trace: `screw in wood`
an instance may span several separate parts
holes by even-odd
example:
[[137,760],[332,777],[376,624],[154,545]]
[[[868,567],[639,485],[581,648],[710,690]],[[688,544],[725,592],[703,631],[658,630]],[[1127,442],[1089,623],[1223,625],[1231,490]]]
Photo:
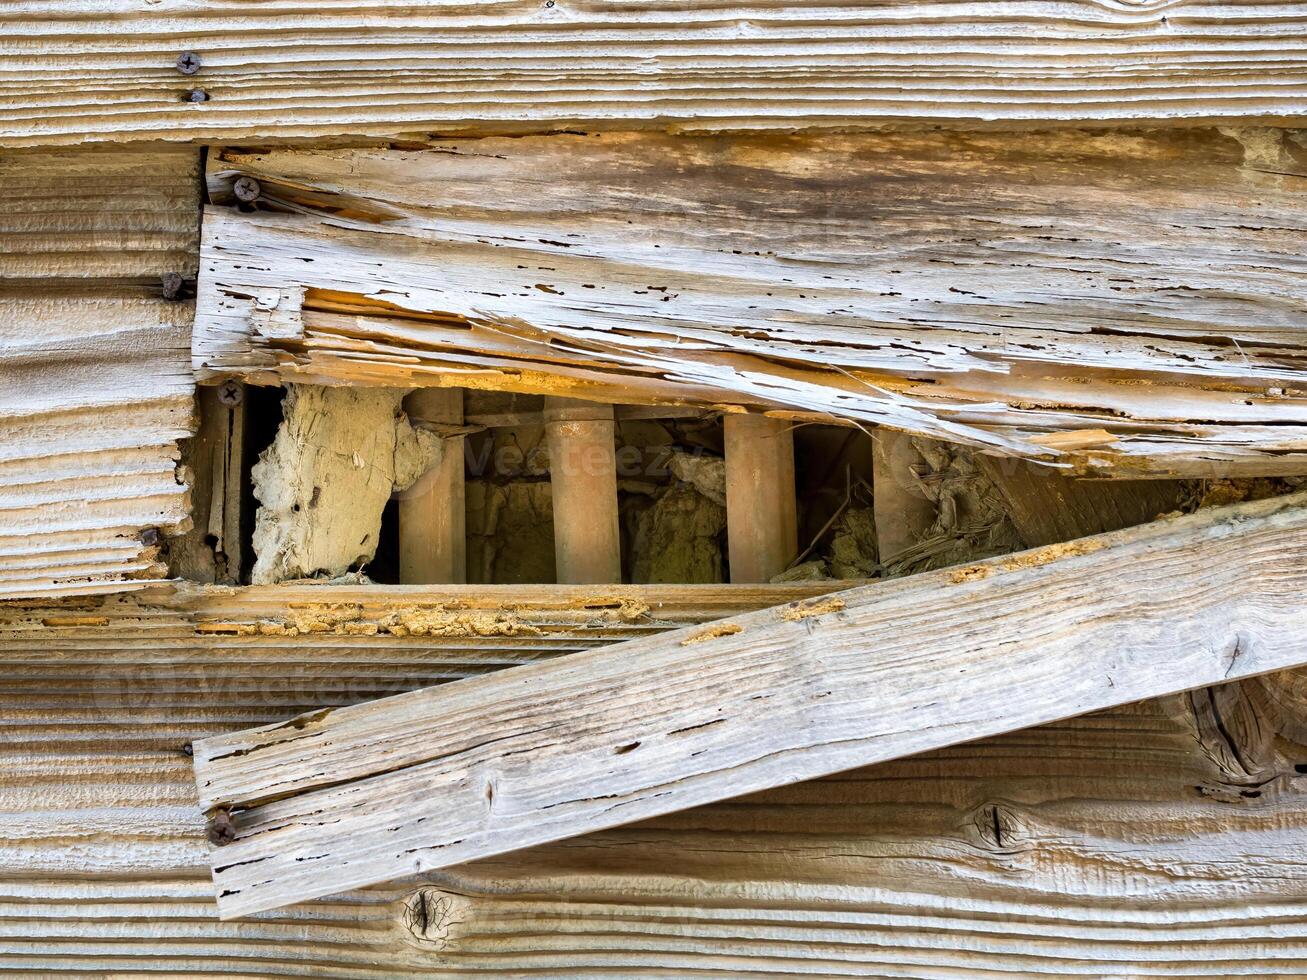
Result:
[[223,405],[230,406],[237,406],[242,400],[243,394],[240,385],[234,381],[227,381],[219,387],[217,395],[218,399]]
[[179,273],[173,272],[168,272],[161,275],[162,292],[163,298],[167,300],[177,300],[180,296],[184,282],[182,277]]
[[261,185],[256,179],[246,176],[242,176],[233,183],[233,191],[237,199],[245,203],[253,203],[261,196]]
[[193,103],[202,103],[209,101],[209,95],[204,90],[196,89],[187,93],[184,100]]
[[197,53],[190,51],[185,51],[178,55],[175,63],[178,71],[186,75],[194,75],[202,68],[202,59]]
[[147,547],[155,547],[160,543],[161,537],[159,530],[156,528],[148,528],[141,531],[140,538],[141,543]]
[[207,836],[210,842],[216,846],[222,846],[231,842],[236,837],[236,828],[229,811],[222,808],[216,808],[209,816],[206,829]]

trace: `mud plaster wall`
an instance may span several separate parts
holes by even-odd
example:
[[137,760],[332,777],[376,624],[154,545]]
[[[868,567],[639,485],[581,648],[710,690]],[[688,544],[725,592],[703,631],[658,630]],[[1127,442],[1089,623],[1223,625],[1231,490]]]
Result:
[[252,469],[254,495],[258,501],[253,542],[256,559],[251,578],[256,585],[309,577],[336,577],[367,563],[377,551],[383,510],[392,493],[406,489],[438,459],[443,444],[434,434],[413,428],[400,408],[406,390],[288,385],[283,402],[283,421],[272,443]]

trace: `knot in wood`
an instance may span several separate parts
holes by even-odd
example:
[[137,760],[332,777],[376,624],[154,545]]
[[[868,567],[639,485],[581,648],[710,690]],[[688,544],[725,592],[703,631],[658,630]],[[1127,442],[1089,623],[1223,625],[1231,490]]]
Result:
[[1013,852],[1025,848],[1029,842],[1028,829],[1010,806],[1004,803],[989,802],[982,805],[973,812],[972,823],[977,833],[980,845],[985,849],[997,852]]
[[446,949],[451,943],[451,929],[467,918],[466,899],[434,887],[425,887],[417,890],[405,900],[401,915],[402,924],[406,934],[417,944],[427,948]]
[[192,51],[184,51],[177,56],[175,64],[178,71],[185,75],[194,75],[202,68],[202,59],[198,54]]

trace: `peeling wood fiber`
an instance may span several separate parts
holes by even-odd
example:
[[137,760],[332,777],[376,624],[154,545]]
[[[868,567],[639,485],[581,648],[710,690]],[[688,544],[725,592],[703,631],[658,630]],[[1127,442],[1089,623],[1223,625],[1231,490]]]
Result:
[[[1172,697],[945,749],[393,883],[227,923],[214,918],[207,845],[185,744],[282,717],[425,685],[817,594],[795,588],[621,588],[628,610],[647,605],[652,617],[624,618],[612,594],[600,629],[586,629],[584,605],[605,600],[588,588],[425,589],[281,587],[179,591],[156,589],[115,597],[10,604],[0,614],[0,655],[6,664],[0,721],[14,736],[0,744],[0,968],[45,976],[149,974],[214,980],[228,976],[349,978],[540,974],[627,978],[633,974],[936,978],[953,975],[982,980],[1106,975],[1281,978],[1307,973],[1307,780],[1293,770],[1305,748],[1288,743],[1268,757],[1259,744],[1275,719],[1254,715],[1241,728],[1227,698],[1197,705]],[[421,601],[502,609],[516,601],[541,610],[530,622],[574,624],[548,636],[448,638],[377,636],[343,641],[337,632],[274,635],[200,632],[202,623],[290,623],[307,606],[358,606],[358,621],[374,622]],[[1220,732],[1259,731],[1257,742],[1225,742]],[[1260,680],[1222,687],[1232,697]]]
[[[0,18],[0,140],[40,143],[139,139],[227,140],[419,133],[495,124],[540,129],[577,123],[717,129],[869,126],[888,123],[976,123],[1271,120],[1300,116],[1307,91],[1303,46],[1307,22],[1301,3],[1042,1],[828,5],[809,0],[745,5],[620,3],[597,0],[511,0],[476,6],[353,0],[290,8],[223,0],[202,5],[111,0],[8,0]],[[179,74],[175,61],[184,50],[195,52],[203,63],[195,75]],[[208,95],[203,102],[186,101],[195,88]]]
[[1300,558],[1307,541],[1307,493],[1224,508],[848,591],[496,675],[340,709],[311,712],[278,724],[196,742],[194,760],[201,808],[234,814],[235,837],[212,853],[218,908],[228,918],[579,835],[803,780],[1130,702],[1307,663],[1307,576]]
[[83,593],[129,588],[166,575],[158,545],[142,542],[143,532],[172,533],[187,527],[189,507],[184,475],[177,472],[178,440],[192,431],[194,385],[189,365],[192,303],[162,299],[161,277],[167,272],[194,279],[198,246],[198,151],[184,148],[30,151],[0,150],[0,598]]
[[[1267,150],[1246,133],[1156,132],[679,138],[634,134],[454,140],[423,150],[226,151],[210,155],[210,188],[220,201],[240,174],[259,180],[262,212],[206,209],[194,361],[199,376],[375,385],[463,385],[626,402],[741,405],[801,417],[879,424],[1010,456],[1051,461],[1111,477],[1307,473],[1307,296],[1302,255],[1307,215],[1301,177],[1265,173]],[[1245,166],[1243,144],[1257,151]]]

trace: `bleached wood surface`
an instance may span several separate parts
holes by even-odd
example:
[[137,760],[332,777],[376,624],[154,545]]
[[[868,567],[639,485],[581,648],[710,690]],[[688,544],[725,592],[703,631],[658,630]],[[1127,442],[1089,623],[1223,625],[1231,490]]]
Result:
[[1289,152],[1279,133],[1240,134],[1245,144],[1211,130],[1151,133],[693,138],[632,134],[448,141],[427,150],[356,150],[210,154],[210,188],[221,199],[239,174],[259,179],[270,214],[207,209],[194,355],[198,374],[381,385],[454,384],[631,402],[732,403],[801,415],[871,422],[1014,456],[1052,458],[1111,476],[1286,474],[1306,471],[1307,301],[1302,254],[1307,218],[1300,178],[1271,173]]
[[194,386],[188,361],[193,303],[162,299],[161,276],[170,272],[194,278],[198,245],[199,152],[188,148],[33,151],[0,150],[0,598],[113,590],[166,575],[158,546],[141,542],[142,531],[174,532],[188,519],[186,488],[176,470],[177,440],[191,431]]
[[[9,0],[0,11],[0,139],[29,142],[148,139],[240,140],[312,136],[446,132],[478,123],[544,129],[578,122],[694,128],[841,127],[901,122],[1075,122],[1281,119],[1300,116],[1307,94],[1303,50],[1307,16],[1301,3],[1038,0],[830,5],[809,0],[743,5],[597,2],[593,0],[510,0],[474,5],[332,0],[305,8],[219,0],[201,5],[172,0]],[[199,54],[203,66],[191,76],[174,67],[183,50]],[[197,88],[209,96],[199,104],[185,100]]]
[[235,837],[211,855],[219,908],[226,918],[565,838],[801,780],[1194,687],[1307,664],[1307,574],[1300,557],[1307,540],[1307,494],[1224,508],[790,604],[551,663],[346,708],[311,711],[285,722],[196,742],[194,760],[202,809],[234,812]]
[[[156,589],[125,596],[6,606],[0,616],[0,653],[6,665],[0,720],[10,735],[0,746],[0,968],[39,976],[324,977],[504,976],[528,969],[546,977],[662,975],[942,977],[1163,976],[1293,976],[1307,973],[1307,798],[1294,764],[1307,758],[1307,747],[1281,741],[1271,753],[1262,745],[1274,724],[1220,705],[1174,697],[955,747],[395,883],[231,922],[217,921],[186,743],[196,738],[272,721],[309,707],[353,701],[520,663],[653,629],[611,610],[599,631],[581,628],[583,609],[556,610],[572,633],[466,638],[277,634],[275,628],[322,606],[326,594],[360,605],[358,622],[380,620],[418,597],[460,594],[386,588],[331,590],[282,586],[171,596]],[[802,595],[797,589],[710,587],[694,601],[649,602],[658,618],[681,624]],[[669,595],[676,590],[623,587],[625,597]],[[543,588],[523,590],[525,603],[539,605]],[[492,608],[512,602],[491,588]],[[555,591],[584,601],[586,588]],[[269,632],[235,632],[262,621]]]

